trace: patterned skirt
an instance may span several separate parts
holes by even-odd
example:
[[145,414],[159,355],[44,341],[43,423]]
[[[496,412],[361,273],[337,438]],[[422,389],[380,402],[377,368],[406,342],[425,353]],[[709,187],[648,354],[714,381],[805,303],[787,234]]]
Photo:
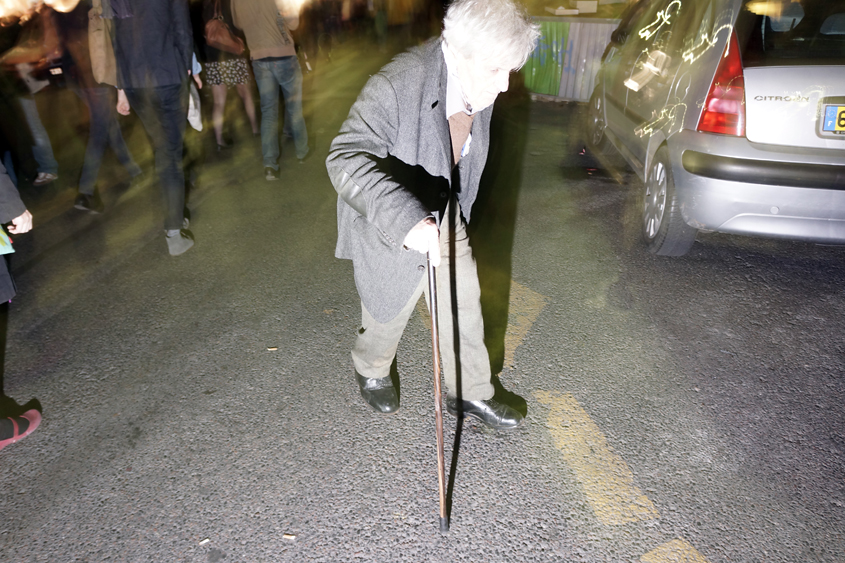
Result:
[[212,85],[219,85],[224,84],[228,86],[232,86],[240,84],[247,84],[249,81],[249,70],[246,58],[235,58],[218,62],[207,62],[204,69],[206,74],[206,81]]

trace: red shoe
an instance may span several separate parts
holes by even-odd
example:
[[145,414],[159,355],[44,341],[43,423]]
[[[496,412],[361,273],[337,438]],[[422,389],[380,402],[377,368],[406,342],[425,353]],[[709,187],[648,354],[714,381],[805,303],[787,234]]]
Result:
[[[38,410],[32,409],[17,417],[8,417],[14,427],[14,436],[5,440],[0,440],[0,450],[7,446],[20,440],[32,433],[40,424],[42,417]],[[20,434],[20,427],[26,422],[26,429]]]

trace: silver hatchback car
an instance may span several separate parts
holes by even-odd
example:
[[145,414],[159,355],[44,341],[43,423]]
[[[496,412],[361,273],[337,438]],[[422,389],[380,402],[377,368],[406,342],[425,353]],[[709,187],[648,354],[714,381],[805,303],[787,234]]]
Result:
[[845,0],[638,0],[629,7],[604,54],[589,108],[588,143],[595,152],[619,151],[642,180],[642,231],[649,251],[662,255],[681,256],[689,251],[699,230],[845,244]]

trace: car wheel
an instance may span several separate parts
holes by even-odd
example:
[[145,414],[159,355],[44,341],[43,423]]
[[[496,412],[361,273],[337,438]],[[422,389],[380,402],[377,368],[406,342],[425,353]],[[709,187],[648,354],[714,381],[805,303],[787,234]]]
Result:
[[599,84],[595,89],[591,97],[588,111],[586,132],[589,149],[595,154],[611,154],[615,152],[615,149],[605,134],[605,130],[606,126],[604,112],[604,100],[600,93],[601,87]]
[[697,230],[684,223],[675,189],[668,151],[665,147],[661,147],[656,154],[649,171],[643,192],[643,235],[648,250],[652,253],[665,256],[681,256],[687,253],[694,243]]

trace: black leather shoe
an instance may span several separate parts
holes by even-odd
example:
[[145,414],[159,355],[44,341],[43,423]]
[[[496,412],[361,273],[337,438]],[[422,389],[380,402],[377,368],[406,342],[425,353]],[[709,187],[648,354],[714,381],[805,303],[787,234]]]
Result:
[[456,397],[447,394],[446,405],[447,411],[454,416],[462,417],[467,416],[472,416],[491,428],[498,430],[516,428],[523,422],[524,418],[520,412],[510,406],[499,403],[494,399],[471,401],[458,401]]
[[388,414],[397,411],[399,407],[399,398],[390,376],[382,378],[367,378],[361,375],[356,371],[355,373],[362,397],[378,412]]

